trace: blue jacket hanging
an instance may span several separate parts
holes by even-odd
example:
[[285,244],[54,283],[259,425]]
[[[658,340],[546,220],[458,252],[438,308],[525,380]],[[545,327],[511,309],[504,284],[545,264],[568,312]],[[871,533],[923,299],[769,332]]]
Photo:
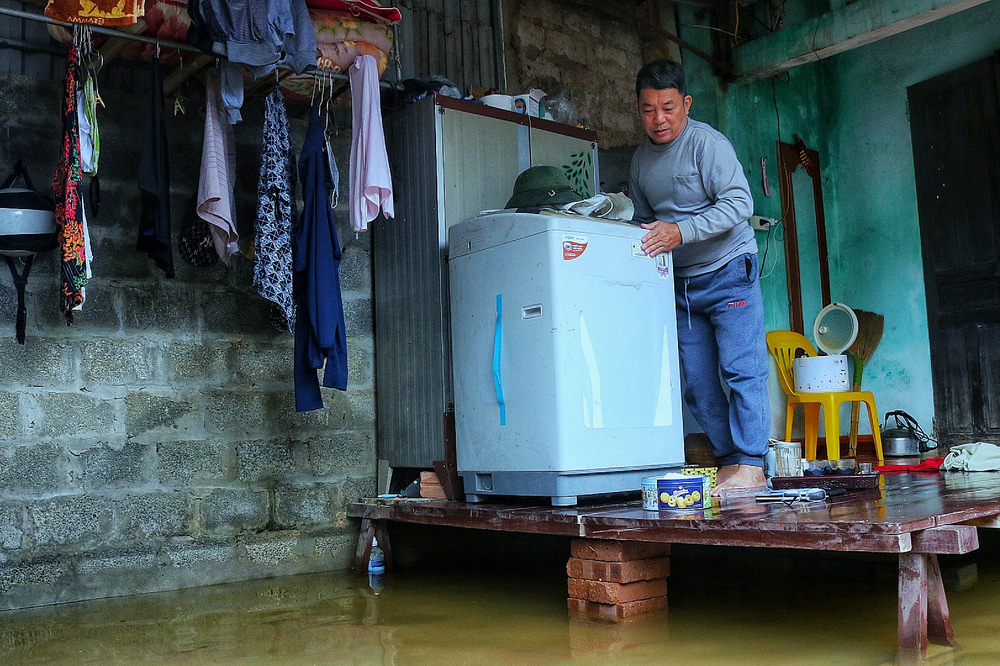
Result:
[[317,371],[325,365],[323,386],[346,390],[348,369],[345,324],[339,274],[342,252],[338,241],[331,202],[323,124],[313,108],[299,163],[303,197],[303,212],[293,237],[293,294],[296,305],[295,348],[295,362],[294,366],[296,411],[306,411],[323,407]]

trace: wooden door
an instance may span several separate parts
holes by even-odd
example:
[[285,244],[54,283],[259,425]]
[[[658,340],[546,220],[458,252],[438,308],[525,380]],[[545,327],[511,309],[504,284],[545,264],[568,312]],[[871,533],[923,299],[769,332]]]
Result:
[[[929,326],[935,410],[935,429],[940,442],[954,444],[980,440],[1000,443],[1000,95],[998,91],[998,57],[992,57],[908,88],[908,93]],[[892,249],[886,247],[885,260],[891,261]]]

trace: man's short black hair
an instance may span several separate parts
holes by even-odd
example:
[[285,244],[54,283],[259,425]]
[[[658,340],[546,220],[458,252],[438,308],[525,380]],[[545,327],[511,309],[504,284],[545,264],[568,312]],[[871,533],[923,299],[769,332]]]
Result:
[[639,97],[642,89],[652,89],[659,90],[673,88],[677,90],[683,98],[686,94],[686,84],[684,71],[679,63],[669,59],[658,59],[645,64],[638,72],[636,80],[636,97]]

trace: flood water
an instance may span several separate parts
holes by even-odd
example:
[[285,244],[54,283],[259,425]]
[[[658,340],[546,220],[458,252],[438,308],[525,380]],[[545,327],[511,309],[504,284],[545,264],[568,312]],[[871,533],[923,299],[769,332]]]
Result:
[[[393,664],[721,664],[883,664],[896,662],[896,583],[890,560],[867,557],[801,561],[796,554],[703,549],[675,549],[669,586],[670,611],[617,624],[568,616],[566,605],[566,576],[550,558],[536,567],[521,565],[502,571],[474,566],[455,572],[443,561],[431,567],[391,571],[379,595],[371,590],[366,579],[343,573],[297,576],[0,613],[0,664]],[[936,664],[1000,664],[1000,561],[997,552],[979,559],[979,581],[971,590],[949,592],[952,620],[962,650],[931,652]]]

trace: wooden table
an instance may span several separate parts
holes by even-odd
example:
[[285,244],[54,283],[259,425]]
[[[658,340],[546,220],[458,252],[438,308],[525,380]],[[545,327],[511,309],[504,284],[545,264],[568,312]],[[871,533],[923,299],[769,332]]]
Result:
[[639,502],[558,507],[435,501],[386,503],[374,499],[349,505],[348,516],[363,519],[357,554],[358,567],[368,559],[372,537],[377,535],[380,545],[389,546],[386,521],[611,540],[840,551],[896,553],[899,558],[898,601],[898,634],[900,650],[926,652],[928,642],[956,646],[937,558],[938,554],[964,554],[979,548],[977,527],[1000,527],[1000,473],[885,474],[878,490],[842,495],[831,502],[785,505],[734,499],[704,512],[675,514],[642,510]]

